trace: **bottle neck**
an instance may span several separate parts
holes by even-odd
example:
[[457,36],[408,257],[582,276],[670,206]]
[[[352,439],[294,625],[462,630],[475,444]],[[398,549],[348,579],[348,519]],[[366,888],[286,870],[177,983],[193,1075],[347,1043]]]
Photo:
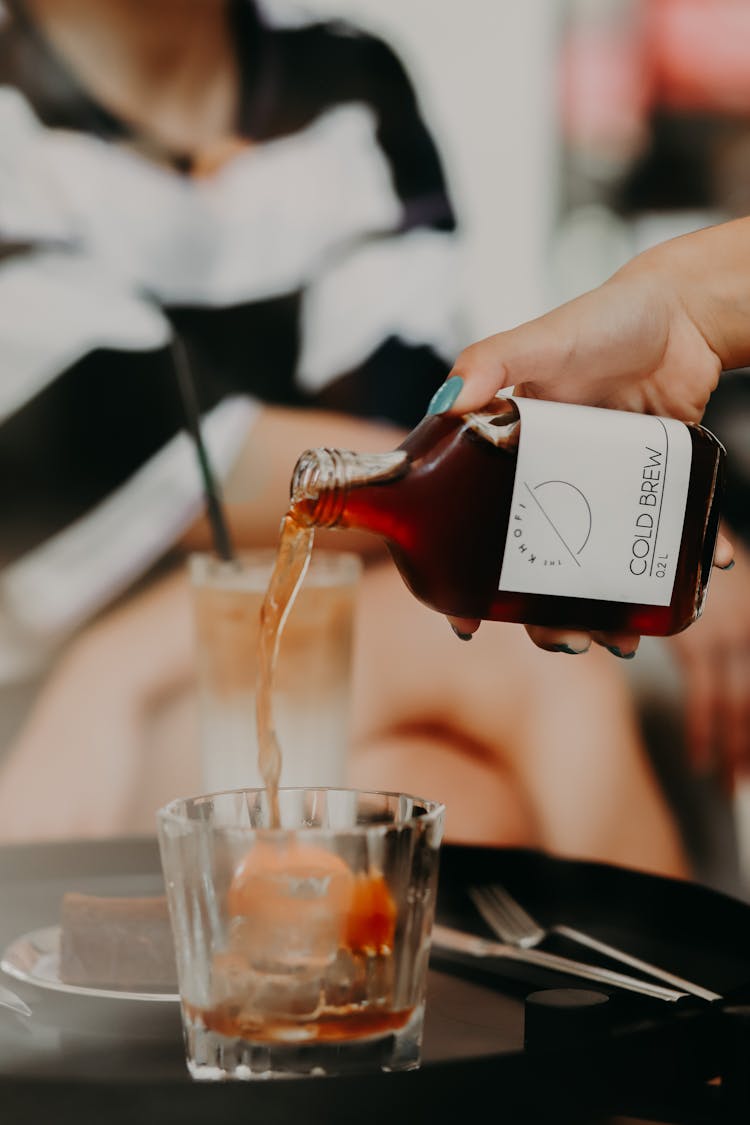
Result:
[[293,511],[300,522],[319,527],[337,527],[345,510],[350,489],[397,479],[408,470],[409,460],[407,453],[401,450],[378,454],[360,454],[349,450],[318,448],[305,451],[298,460],[293,473],[290,492]]

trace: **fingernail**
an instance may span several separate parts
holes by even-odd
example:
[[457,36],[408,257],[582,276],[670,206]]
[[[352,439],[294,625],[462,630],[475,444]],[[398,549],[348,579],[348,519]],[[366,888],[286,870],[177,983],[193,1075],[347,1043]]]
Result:
[[618,646],[606,646],[607,650],[615,656],[621,659],[629,660],[634,658],[636,654],[636,650],[626,653],[621,650]]
[[588,651],[588,647],[583,649],[576,649],[566,644],[561,643],[550,646],[550,651],[563,653],[573,655],[579,655]]
[[728,571],[732,569],[735,565],[735,561],[733,558],[729,563],[723,566],[719,566],[718,568],[724,571]]
[[463,379],[459,376],[451,376],[437,390],[430,401],[427,410],[427,415],[435,415],[440,414],[448,410],[455,402],[463,387]]
[[456,626],[451,624],[452,631],[453,631],[456,637],[463,641],[470,641],[474,635],[471,633],[466,633],[459,630]]

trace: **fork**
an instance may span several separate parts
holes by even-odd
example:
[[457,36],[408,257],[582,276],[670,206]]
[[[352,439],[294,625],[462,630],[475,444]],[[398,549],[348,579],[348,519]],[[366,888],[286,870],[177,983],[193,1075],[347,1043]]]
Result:
[[469,887],[469,895],[484,920],[499,938],[509,944],[530,950],[551,934],[555,934],[627,965],[704,1000],[713,1001],[723,998],[716,993],[616,948],[571,927],[559,924],[545,928],[537,921],[499,884]]
[[537,966],[552,971],[597,982],[606,986],[627,990],[667,1002],[681,1001],[687,994],[657,983],[625,975],[610,968],[600,967],[536,949],[526,949],[516,945],[489,940],[472,933],[435,923],[432,929],[432,946],[438,950],[444,950],[480,958],[499,958]]

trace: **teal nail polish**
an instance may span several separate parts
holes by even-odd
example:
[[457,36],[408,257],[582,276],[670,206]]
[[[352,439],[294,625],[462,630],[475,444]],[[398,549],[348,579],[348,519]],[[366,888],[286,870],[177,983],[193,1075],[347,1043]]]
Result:
[[433,396],[429,404],[427,411],[428,415],[435,415],[440,414],[448,410],[455,402],[463,387],[463,379],[459,376],[450,376],[438,389]]
[[733,558],[728,564],[719,568],[726,572],[732,569],[735,565],[735,561]]
[[577,650],[566,644],[556,644],[551,646],[551,651],[574,655],[580,655],[587,651],[587,649],[581,650]]
[[609,652],[621,659],[629,660],[634,658],[636,654],[635,650],[625,654],[618,646],[606,646]]
[[450,625],[456,637],[463,641],[470,641],[474,635],[471,633],[465,633],[456,628],[456,626]]

